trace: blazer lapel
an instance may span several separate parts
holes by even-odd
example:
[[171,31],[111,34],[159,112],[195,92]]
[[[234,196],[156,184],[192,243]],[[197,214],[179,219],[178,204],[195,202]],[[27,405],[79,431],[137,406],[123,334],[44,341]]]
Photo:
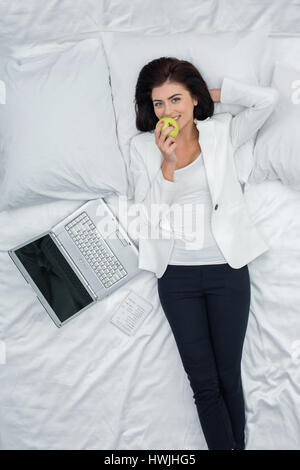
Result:
[[[206,172],[207,180],[213,203],[215,203],[218,199],[222,186],[224,174],[224,166],[226,163],[226,159],[221,157],[224,155],[217,155],[216,152],[217,135],[218,127],[213,119],[208,118],[202,121],[198,120],[194,120],[199,131],[199,142],[202,152],[204,164]],[[225,141],[223,147],[227,147]],[[221,148],[220,152],[222,152]]]

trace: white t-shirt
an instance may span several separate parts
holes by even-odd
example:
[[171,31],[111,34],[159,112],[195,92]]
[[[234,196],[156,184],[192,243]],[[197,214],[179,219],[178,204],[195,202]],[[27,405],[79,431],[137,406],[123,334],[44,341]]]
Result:
[[214,239],[211,229],[212,202],[206,176],[202,153],[190,164],[180,169],[174,171],[174,179],[178,184],[178,192],[171,207],[171,210],[167,217],[167,227],[173,232],[174,244],[169,260],[169,264],[177,265],[181,264],[188,265],[215,264],[220,264],[227,263]]

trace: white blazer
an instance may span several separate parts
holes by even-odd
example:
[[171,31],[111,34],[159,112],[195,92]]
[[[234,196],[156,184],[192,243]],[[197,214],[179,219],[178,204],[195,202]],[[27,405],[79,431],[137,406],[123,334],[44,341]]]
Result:
[[[253,86],[225,77],[222,84],[220,102],[243,105],[247,107],[234,117],[229,113],[220,113],[201,121],[195,120],[199,133],[199,143],[201,147],[207,180],[213,204],[211,227],[214,238],[228,264],[233,268],[240,268],[269,249],[251,219],[237,175],[234,160],[234,154],[237,148],[253,137],[272,112],[278,99],[278,94],[275,89],[268,87]],[[164,212],[162,212],[157,221],[150,220],[151,204],[166,204],[169,209],[176,194],[178,182],[164,179],[161,169],[163,157],[155,142],[154,131],[137,134],[130,140],[130,177],[133,188],[134,202],[143,206],[143,214],[138,215],[142,224],[154,225],[162,231]],[[154,272],[159,279],[166,270],[175,239],[161,236],[155,238],[139,236],[139,268]]]

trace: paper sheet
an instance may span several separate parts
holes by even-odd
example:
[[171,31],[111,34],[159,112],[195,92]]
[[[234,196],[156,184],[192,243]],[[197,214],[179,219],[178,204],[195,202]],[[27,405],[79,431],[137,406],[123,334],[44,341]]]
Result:
[[112,323],[119,328],[128,335],[134,335],[145,319],[150,312],[153,308],[152,304],[147,301],[137,294],[130,289],[127,294],[123,301],[119,304],[116,310],[115,310],[111,319],[111,323]]

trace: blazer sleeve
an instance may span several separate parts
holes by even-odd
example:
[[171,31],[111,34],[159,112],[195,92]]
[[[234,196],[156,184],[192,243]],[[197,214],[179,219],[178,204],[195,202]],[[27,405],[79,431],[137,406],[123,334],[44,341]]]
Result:
[[232,145],[237,148],[253,137],[271,114],[275,107],[278,100],[278,93],[276,89],[269,87],[265,87],[249,85],[233,79],[226,77],[222,81],[220,102],[225,104],[238,104],[247,107],[231,119],[230,129]]
[[[165,179],[160,168],[157,171],[151,181],[146,165],[136,142],[136,138],[132,137],[130,144],[130,157],[129,168],[133,194],[134,194],[134,203],[142,203],[143,207],[143,214],[150,217],[146,221],[151,223],[150,219],[151,211],[151,204],[165,204],[169,205],[172,201],[178,185],[176,181],[173,182]],[[153,218],[152,224],[156,225],[160,221]],[[139,147],[142,145],[139,142]]]

